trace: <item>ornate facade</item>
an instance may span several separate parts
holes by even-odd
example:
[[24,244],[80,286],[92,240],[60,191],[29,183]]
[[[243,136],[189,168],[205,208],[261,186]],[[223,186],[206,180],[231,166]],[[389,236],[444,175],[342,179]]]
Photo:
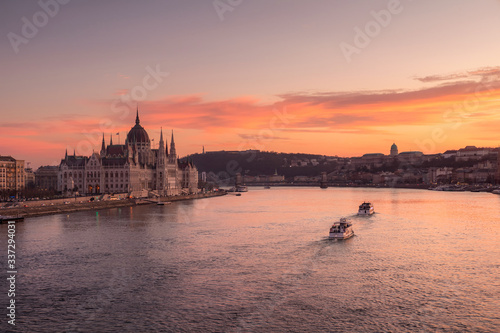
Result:
[[136,122],[129,132],[124,145],[114,145],[110,138],[110,144],[106,146],[103,134],[102,144],[100,153],[94,152],[90,157],[71,155],[66,154],[65,158],[61,160],[59,167],[58,189],[63,192],[76,191],[82,194],[125,193],[138,197],[151,196],[177,195],[183,193],[196,193],[198,185],[198,172],[195,166],[190,162],[179,162],[176,152],[173,131],[170,144],[170,154],[161,130],[159,149],[152,149],[148,133],[140,124],[139,115],[137,110]]

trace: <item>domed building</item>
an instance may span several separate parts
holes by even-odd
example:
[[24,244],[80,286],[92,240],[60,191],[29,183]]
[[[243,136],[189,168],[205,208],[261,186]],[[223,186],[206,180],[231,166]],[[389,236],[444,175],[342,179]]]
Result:
[[136,123],[134,127],[132,127],[127,136],[127,141],[130,142],[137,142],[139,147],[146,147],[150,148],[150,141],[148,133],[146,131],[140,124],[139,116],[137,111],[136,119],[135,123]]
[[390,156],[397,156],[398,154],[398,148],[396,144],[394,143],[393,143],[390,150]]
[[82,194],[123,193],[137,197],[175,195],[183,193],[196,193],[198,185],[198,172],[195,166],[189,162],[179,163],[175,147],[173,131],[171,136],[170,153],[164,140],[162,129],[160,133],[160,140],[158,149],[152,149],[148,133],[140,124],[138,109],[135,124],[128,133],[124,144],[113,145],[112,136],[107,147],[103,136],[100,153],[94,152],[90,157],[73,155],[68,156],[67,151],[65,158],[60,161],[58,187],[61,192],[76,191]]

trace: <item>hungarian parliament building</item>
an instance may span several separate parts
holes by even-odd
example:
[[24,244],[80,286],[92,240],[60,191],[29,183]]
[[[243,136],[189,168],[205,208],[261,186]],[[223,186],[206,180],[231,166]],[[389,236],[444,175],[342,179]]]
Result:
[[92,195],[97,194],[127,193],[131,196],[141,197],[150,196],[163,196],[196,193],[198,186],[198,171],[191,161],[182,162],[178,159],[175,146],[173,130],[170,143],[170,151],[161,131],[158,149],[152,149],[148,133],[140,124],[138,109],[135,124],[128,133],[124,144],[112,144],[112,137],[107,147],[103,136],[100,153],[94,152],[90,157],[86,156],[68,155],[67,151],[59,166],[58,179],[58,190],[65,193],[69,192]]

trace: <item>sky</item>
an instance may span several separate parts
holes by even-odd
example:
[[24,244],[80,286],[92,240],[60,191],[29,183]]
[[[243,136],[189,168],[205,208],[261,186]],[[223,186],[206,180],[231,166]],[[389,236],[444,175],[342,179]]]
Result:
[[0,155],[8,155],[30,162],[32,167],[58,165],[65,152],[87,155],[100,150],[103,133],[107,142],[123,143],[127,133],[135,123],[135,114],[138,107],[141,122],[157,147],[161,128],[169,141],[173,129],[177,151],[180,156],[206,151],[255,149],[292,153],[296,152],[344,156],[358,156],[368,153],[388,153],[394,141],[401,151],[421,151],[427,154],[474,145],[480,147],[500,146],[500,56],[500,0],[360,0],[356,1],[324,0],[151,0],[139,1],[55,0],[23,1],[1,1],[0,8],[0,48],[1,90]]

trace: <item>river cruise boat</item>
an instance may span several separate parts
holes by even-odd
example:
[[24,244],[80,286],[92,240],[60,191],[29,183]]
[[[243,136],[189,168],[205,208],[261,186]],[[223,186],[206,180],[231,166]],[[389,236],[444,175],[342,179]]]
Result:
[[339,222],[335,222],[330,229],[329,234],[329,239],[339,239],[341,240],[349,238],[353,236],[354,232],[352,227],[352,223],[345,218],[341,218]]
[[359,206],[358,215],[369,215],[374,214],[374,209],[373,204],[372,204],[368,202],[364,202]]

